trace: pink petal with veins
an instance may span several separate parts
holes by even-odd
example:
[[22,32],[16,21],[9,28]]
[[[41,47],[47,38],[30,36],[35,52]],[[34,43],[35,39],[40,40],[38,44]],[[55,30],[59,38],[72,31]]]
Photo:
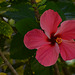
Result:
[[41,15],[40,20],[40,24],[41,28],[45,31],[46,35],[50,38],[50,34],[53,33],[55,33],[57,30],[58,25],[59,25],[62,20],[58,13],[53,11],[53,10],[50,9],[46,11]]
[[62,21],[61,25],[55,35],[60,34],[61,38],[68,40],[75,39],[75,20],[68,20],[63,22]]
[[24,39],[24,43],[27,48],[32,49],[36,49],[43,45],[51,43],[46,40],[48,39],[47,37],[43,32],[43,31],[38,29],[34,29],[30,31],[25,34]]
[[59,51],[60,51],[58,46],[56,42],[55,46],[47,45],[45,45],[39,48],[36,53],[36,58],[40,64],[44,65],[45,66],[50,66],[55,64],[57,60],[59,55]]
[[65,61],[68,60],[70,60],[75,59],[75,41],[71,40],[71,41],[66,40],[62,40],[62,43],[59,45],[60,49],[60,53],[62,57]]

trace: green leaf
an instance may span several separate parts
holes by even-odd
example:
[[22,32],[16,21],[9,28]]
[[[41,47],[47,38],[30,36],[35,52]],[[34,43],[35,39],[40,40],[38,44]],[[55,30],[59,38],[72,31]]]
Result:
[[39,26],[33,18],[26,18],[16,23],[15,26],[19,32],[23,35],[24,35],[29,31],[35,28],[35,29],[38,28],[39,28]]
[[42,5],[46,3],[45,2],[48,0],[40,0],[42,1],[38,3],[38,5]]
[[[8,11],[10,10],[11,11],[15,11],[16,9],[5,7],[1,7],[0,10],[0,15],[2,15]],[[5,16],[5,15],[4,14],[4,16]],[[6,14],[6,16],[7,16],[7,15]]]
[[39,11],[41,15],[44,11],[45,11],[49,9],[51,9],[58,12],[64,22],[65,18],[66,19],[64,14],[61,10],[56,4],[57,3],[55,3],[51,1],[50,3],[50,1],[46,3],[46,8],[42,10]]
[[41,6],[37,9],[40,10],[45,9],[46,5],[42,5],[44,6]]
[[31,62],[31,67],[32,71],[36,74],[34,75],[54,75],[53,72],[54,74],[53,70],[53,66],[47,67],[42,66],[37,60],[33,59]]
[[11,6],[11,8],[16,9],[15,11],[7,11],[5,14],[16,21],[18,21],[22,19],[30,17],[35,18],[35,15],[33,10],[32,12],[29,8],[32,6],[28,4],[24,3],[26,2],[21,2],[23,3],[20,3],[16,5],[16,4]]
[[71,2],[58,2],[55,4],[57,4],[59,8],[63,11],[65,16],[70,19],[75,18],[75,5]]
[[71,2],[59,2],[55,3],[59,6],[59,8],[63,10],[63,12],[75,12],[75,5]]
[[3,21],[0,21],[0,34],[4,34],[3,35],[10,38],[13,32],[13,30],[10,25]]
[[10,50],[10,57],[14,59],[26,59],[32,56],[33,55],[34,55],[35,50],[28,50],[25,46],[23,42],[24,37],[20,34],[18,32],[13,38],[11,43]]
[[34,72],[32,72],[30,63],[28,62],[25,67],[24,71],[24,75],[33,75]]

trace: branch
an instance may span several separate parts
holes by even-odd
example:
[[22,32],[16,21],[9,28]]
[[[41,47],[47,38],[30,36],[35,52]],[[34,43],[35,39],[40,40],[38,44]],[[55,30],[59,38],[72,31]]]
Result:
[[4,61],[6,65],[7,65],[14,75],[18,75],[18,73],[16,71],[8,61],[0,49],[0,55],[1,57]]
[[57,64],[58,63],[54,64],[55,75],[60,75],[59,69]]
[[2,66],[6,66],[6,65],[4,62],[1,66],[0,64],[0,68],[4,67]]
[[[37,7],[33,7],[35,12],[35,15],[38,21],[40,21],[40,15],[38,9],[37,11]],[[32,4],[36,4],[35,0],[31,0],[31,4],[34,5]]]

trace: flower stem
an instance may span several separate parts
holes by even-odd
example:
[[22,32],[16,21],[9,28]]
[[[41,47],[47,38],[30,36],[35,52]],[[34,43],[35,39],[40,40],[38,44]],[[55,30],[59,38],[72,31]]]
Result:
[[[61,66],[63,67],[62,68],[64,75],[71,75],[70,71],[68,70],[67,65],[64,60],[60,57],[61,63],[65,64]],[[64,66],[65,65],[67,66]]]
[[4,55],[0,49],[0,55],[1,57],[4,61],[6,65],[7,65],[14,75],[18,75],[18,74],[14,68],[12,66]]
[[58,69],[58,64],[56,64],[58,63],[54,64],[55,75],[60,75],[59,68]]

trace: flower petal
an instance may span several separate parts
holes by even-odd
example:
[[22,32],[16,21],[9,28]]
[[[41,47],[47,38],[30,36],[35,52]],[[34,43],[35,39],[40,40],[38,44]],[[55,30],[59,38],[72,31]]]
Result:
[[65,61],[68,60],[70,60],[75,59],[75,41],[71,40],[71,41],[66,40],[62,40],[62,43],[59,45],[60,49],[60,53],[62,57]]
[[45,45],[38,49],[36,53],[36,58],[40,64],[44,65],[45,66],[50,66],[56,63],[57,60],[59,55],[59,51],[60,51],[57,43],[56,42],[55,46],[51,46],[49,43],[49,45]]
[[55,33],[57,30],[58,25],[59,25],[62,20],[58,13],[53,11],[53,10],[50,9],[46,11],[41,15],[40,19],[40,23],[41,27],[45,32],[46,34],[50,39],[50,34],[53,33]]
[[28,32],[27,33],[24,37],[24,43],[27,48],[32,49],[36,49],[45,44],[49,44],[48,40],[47,42],[47,37],[43,32],[43,31],[38,29],[34,29]]
[[61,25],[55,35],[60,34],[61,38],[71,40],[71,39],[75,39],[75,20],[69,20],[62,22]]

